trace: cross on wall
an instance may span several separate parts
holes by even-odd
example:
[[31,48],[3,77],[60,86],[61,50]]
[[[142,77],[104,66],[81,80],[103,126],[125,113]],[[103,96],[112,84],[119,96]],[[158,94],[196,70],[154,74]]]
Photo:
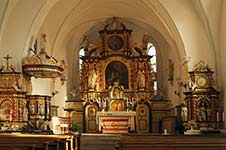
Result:
[[3,57],[6,61],[6,66],[8,71],[9,69],[9,60],[12,59],[11,55],[10,57],[8,53],[7,56]]

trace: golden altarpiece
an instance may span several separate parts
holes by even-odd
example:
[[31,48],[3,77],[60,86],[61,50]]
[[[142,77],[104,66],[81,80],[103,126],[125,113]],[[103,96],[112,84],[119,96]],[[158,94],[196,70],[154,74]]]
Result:
[[214,79],[213,78],[213,74],[214,72],[202,61],[199,62],[199,63],[194,66],[193,71],[190,71],[189,73],[191,81],[189,84],[189,89],[185,92],[184,93],[186,97],[185,98],[186,103],[187,107],[187,114],[183,116],[186,116],[185,121],[196,128],[202,130],[213,129],[217,129],[221,128],[222,121],[222,111],[220,108],[220,103],[219,96],[220,92],[216,90],[213,86]]
[[143,48],[133,44],[132,37],[132,30],[127,29],[126,26],[114,18],[112,23],[106,25],[103,30],[99,31],[101,42],[100,46],[84,47],[85,55],[80,57],[83,61],[80,72],[81,76],[80,95],[81,99],[85,101],[84,108],[84,132],[102,132],[106,133],[134,132],[159,132],[159,120],[163,117],[169,115],[169,105],[168,101],[152,101],[152,97],[154,96],[154,91],[153,87],[156,73],[154,73],[150,62],[151,56],[147,54],[147,47]]
[[13,58],[8,55],[7,56],[3,58],[6,59],[6,66],[2,65],[1,69],[0,70],[0,119],[1,129],[6,129],[10,128],[12,130],[17,130],[21,128],[25,125],[28,118],[28,113],[26,107],[26,93],[19,89],[19,82],[21,77],[21,73],[16,71],[14,66],[9,64],[9,59]]

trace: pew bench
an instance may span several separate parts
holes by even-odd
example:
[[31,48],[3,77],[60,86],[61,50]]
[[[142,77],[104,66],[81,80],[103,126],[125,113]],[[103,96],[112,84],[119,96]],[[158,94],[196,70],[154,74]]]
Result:
[[74,150],[74,143],[73,145],[74,139],[74,135],[41,135],[23,134],[0,134],[0,150]]
[[157,136],[151,135],[132,135],[128,136],[124,135],[120,138],[120,140],[115,149],[120,150],[140,150],[138,149],[147,150],[176,150],[225,150],[226,148],[226,136],[186,136],[180,135],[176,136],[155,135]]

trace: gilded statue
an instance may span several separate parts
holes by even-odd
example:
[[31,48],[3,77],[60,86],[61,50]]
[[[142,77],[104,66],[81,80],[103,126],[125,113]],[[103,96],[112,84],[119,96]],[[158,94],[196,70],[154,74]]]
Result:
[[144,71],[140,70],[138,72],[138,84],[139,88],[144,88],[145,86],[145,76]]
[[41,34],[40,43],[40,47],[41,51],[45,51],[46,49],[46,45],[47,41],[46,38],[46,34]]
[[95,69],[92,69],[89,73],[88,85],[90,89],[94,89],[95,88],[97,75]]

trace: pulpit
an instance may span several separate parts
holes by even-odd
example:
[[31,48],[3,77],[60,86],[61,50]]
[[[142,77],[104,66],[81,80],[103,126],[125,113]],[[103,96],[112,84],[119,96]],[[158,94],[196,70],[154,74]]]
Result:
[[135,122],[136,112],[132,111],[133,112],[120,111],[122,112],[117,111],[115,112],[97,112],[96,119],[97,124],[98,122],[98,128],[99,132],[108,133],[126,133],[135,131]]
[[36,129],[46,130],[48,126],[50,119],[51,121],[50,111],[51,105],[50,103],[51,97],[46,95],[27,95],[26,98],[27,98],[29,114],[29,119],[35,128]]

